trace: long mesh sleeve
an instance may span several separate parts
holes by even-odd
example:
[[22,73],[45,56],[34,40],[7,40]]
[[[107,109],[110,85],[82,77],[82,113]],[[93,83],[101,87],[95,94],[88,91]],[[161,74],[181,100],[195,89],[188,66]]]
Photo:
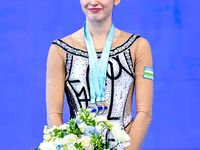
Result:
[[136,105],[137,113],[136,118],[133,123],[131,127],[130,134],[129,134],[131,138],[131,145],[125,149],[138,150],[142,144],[147,132],[147,130],[152,118],[152,111],[153,91],[153,80],[144,78],[143,75],[145,66],[146,67],[151,67],[152,69],[152,60],[151,49],[149,44],[144,38],[140,38],[138,41],[137,47],[134,49],[132,53],[135,54],[135,77]]
[[62,50],[56,46],[52,44],[49,50],[47,61],[46,83],[46,96],[47,116],[47,122],[49,127],[51,127],[54,125],[58,126],[62,124],[63,123],[62,119],[63,109],[64,93],[65,75],[65,55],[64,55]]

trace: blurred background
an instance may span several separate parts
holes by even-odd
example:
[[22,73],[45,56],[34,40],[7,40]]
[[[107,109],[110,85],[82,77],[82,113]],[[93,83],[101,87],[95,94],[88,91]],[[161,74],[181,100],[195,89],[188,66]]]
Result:
[[[170,0],[166,1],[156,0],[122,0],[120,4],[114,8],[113,17],[113,21],[116,27],[127,32],[138,34],[147,39],[151,45],[153,57],[155,78],[154,91],[153,116],[147,135],[140,150],[200,150],[200,92],[199,88],[200,84],[200,16],[200,0]],[[0,136],[0,149],[19,150],[35,149],[42,140],[43,128],[47,123],[46,118],[45,85],[47,54],[52,41],[58,38],[62,38],[74,32],[82,27],[85,20],[85,17],[81,9],[79,0],[62,0],[58,1],[54,0],[8,0],[6,1],[0,0]],[[67,101],[65,99],[63,122],[68,122],[69,117]],[[135,104],[133,104],[133,114],[135,117]]]

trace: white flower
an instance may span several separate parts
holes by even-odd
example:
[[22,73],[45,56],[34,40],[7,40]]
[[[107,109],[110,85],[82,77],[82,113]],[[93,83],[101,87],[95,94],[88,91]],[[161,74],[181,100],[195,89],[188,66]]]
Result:
[[77,136],[73,134],[69,134],[65,136],[62,140],[63,145],[67,146],[71,144],[75,144],[77,141]]
[[54,134],[53,130],[58,128],[58,127],[54,125],[54,126],[49,129],[47,129],[48,134],[49,133],[52,133],[53,136]]
[[90,114],[89,118],[92,119],[95,117],[95,113],[90,113]]
[[77,150],[75,146],[73,145],[75,144],[71,144],[67,146],[67,149],[70,150]]
[[49,142],[42,142],[39,147],[41,150],[57,150],[56,146],[57,145],[53,143],[55,142],[51,141]]
[[78,126],[82,133],[83,131],[84,133],[84,130],[87,125],[84,123],[79,124]]
[[51,128],[49,129],[53,130],[59,128],[55,125]]
[[63,130],[67,128],[65,127],[69,126],[67,124],[63,124],[58,127],[58,128]]
[[62,145],[62,138],[56,138],[54,142],[56,145]]
[[79,144],[81,142],[81,138],[77,138],[77,143]]
[[89,136],[84,136],[78,141],[81,142],[82,146],[85,148],[90,145],[91,140]]
[[130,141],[130,137],[123,129],[122,131],[119,125],[115,125],[115,127],[114,125],[111,131],[116,141],[123,145],[124,147],[125,145],[125,147],[130,145],[130,143],[126,141]]
[[102,136],[101,139],[102,139],[102,143],[105,144],[106,143],[106,139],[105,136]]
[[119,143],[124,146],[125,147],[126,147],[130,146],[130,142],[124,142],[126,141]]
[[45,134],[52,133],[55,128],[57,128],[57,126],[54,126],[50,128],[48,126],[44,126],[43,134],[44,133]]
[[47,133],[48,134],[44,134],[43,137],[44,141],[46,141],[46,142],[51,140],[52,137],[51,134]]
[[95,120],[97,123],[101,121],[107,121],[107,118],[103,116],[99,115],[100,116],[96,116],[95,119]]
[[89,144],[89,145],[85,147],[85,150],[94,150],[94,145]]
[[88,108],[85,110],[91,112],[92,109],[90,108]]
[[102,127],[103,129],[104,124],[101,123],[95,126],[99,133],[103,132],[102,131]]
[[44,134],[48,134],[49,132],[48,126],[44,126],[43,134],[44,132]]

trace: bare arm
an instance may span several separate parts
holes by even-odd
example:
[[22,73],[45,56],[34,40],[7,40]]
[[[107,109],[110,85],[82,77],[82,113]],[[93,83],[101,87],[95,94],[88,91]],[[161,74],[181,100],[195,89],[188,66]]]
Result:
[[64,93],[65,75],[65,65],[64,63],[65,59],[65,55],[64,57],[63,52],[61,49],[54,45],[51,45],[48,56],[47,63],[46,82],[46,96],[47,116],[47,122],[49,127],[51,127],[54,125],[58,126],[62,124],[63,124],[62,118],[63,110]]
[[144,78],[143,75],[145,66],[146,67],[151,67],[152,69],[152,60],[151,49],[148,42],[145,39],[141,38],[138,40],[138,44],[137,47],[132,50],[132,56],[135,57],[135,81],[136,101],[136,107],[137,111],[136,118],[133,123],[131,127],[130,134],[129,133],[131,140],[131,145],[125,149],[127,150],[131,149],[132,150],[138,150],[141,146],[143,142],[147,132],[150,123],[152,118],[152,111],[153,91],[153,80]]

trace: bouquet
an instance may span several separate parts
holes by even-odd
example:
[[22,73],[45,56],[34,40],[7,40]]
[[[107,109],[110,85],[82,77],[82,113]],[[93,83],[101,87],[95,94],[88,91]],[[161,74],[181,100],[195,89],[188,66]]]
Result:
[[[121,144],[125,147],[129,146],[131,142],[128,142],[130,139],[129,135],[123,130],[122,131],[119,125],[113,126],[113,124],[104,117],[102,116],[95,116],[92,112],[91,114],[89,109],[80,108],[82,109],[77,113],[77,117],[73,119],[70,119],[69,122],[58,127],[54,125],[51,129],[46,126],[44,127],[43,134],[44,132],[43,139],[44,139],[42,143],[40,143],[39,148],[34,149],[37,150],[105,150],[103,149],[111,150],[115,150],[116,147],[120,144]],[[110,130],[117,143],[115,146],[109,149],[109,141],[106,141],[105,138],[104,134],[106,130]]]

